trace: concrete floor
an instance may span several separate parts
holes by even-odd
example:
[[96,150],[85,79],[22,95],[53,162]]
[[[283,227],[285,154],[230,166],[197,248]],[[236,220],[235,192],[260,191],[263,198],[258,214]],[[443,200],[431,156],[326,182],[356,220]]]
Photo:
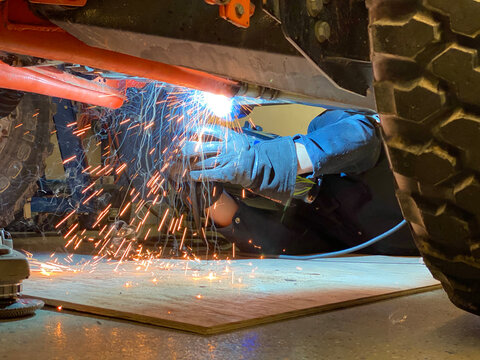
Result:
[[43,310],[33,317],[21,320],[0,323],[0,359],[151,359],[436,359],[480,359],[480,318],[457,309],[448,300],[442,290],[429,292],[322,314],[270,324],[214,336],[202,336],[129,322],[62,312]]

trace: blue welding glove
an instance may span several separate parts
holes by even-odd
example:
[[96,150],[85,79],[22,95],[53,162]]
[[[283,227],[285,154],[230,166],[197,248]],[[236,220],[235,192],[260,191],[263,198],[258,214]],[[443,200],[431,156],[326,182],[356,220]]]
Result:
[[209,181],[236,184],[241,186],[268,198],[284,203],[291,197],[295,186],[297,167],[297,159],[295,146],[292,137],[282,137],[272,140],[262,141],[252,145],[244,134],[219,126],[202,127],[196,134],[201,141],[187,141],[182,149],[183,156],[192,161],[192,169],[189,176],[195,181]]

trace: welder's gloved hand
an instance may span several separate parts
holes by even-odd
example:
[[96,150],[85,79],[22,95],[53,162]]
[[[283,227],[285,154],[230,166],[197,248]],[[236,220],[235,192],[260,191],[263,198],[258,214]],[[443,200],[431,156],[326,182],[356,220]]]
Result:
[[187,141],[182,150],[183,155],[192,162],[192,169],[189,176],[195,181],[210,181],[235,184],[240,185],[268,198],[285,203],[292,195],[295,185],[297,166],[297,159],[295,145],[291,137],[282,137],[272,140],[261,141],[252,146],[245,135],[220,126],[209,126],[198,129],[196,141]]

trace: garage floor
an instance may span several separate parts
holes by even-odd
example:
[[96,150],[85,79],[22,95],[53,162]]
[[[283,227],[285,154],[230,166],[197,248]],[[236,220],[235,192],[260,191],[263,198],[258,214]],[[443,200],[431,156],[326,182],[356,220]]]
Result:
[[0,322],[0,359],[118,359],[124,358],[143,359],[436,359],[480,359],[480,318],[457,309],[448,300],[443,291],[437,290],[429,292],[292,320],[284,321],[220,335],[203,336],[134,323],[53,310],[38,311],[36,316],[19,321]]

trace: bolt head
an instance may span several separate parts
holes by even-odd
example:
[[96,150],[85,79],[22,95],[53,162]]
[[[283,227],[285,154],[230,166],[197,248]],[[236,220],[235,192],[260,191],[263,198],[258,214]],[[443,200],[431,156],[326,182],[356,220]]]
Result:
[[320,43],[322,43],[329,40],[331,35],[331,30],[330,26],[327,22],[319,21],[315,24],[315,35],[317,39]]
[[308,14],[312,17],[315,17],[319,15],[323,9],[323,0],[306,0],[306,6]]
[[237,17],[241,18],[244,14],[245,13],[245,9],[244,9],[243,5],[240,4],[236,4],[235,9],[235,10]]

